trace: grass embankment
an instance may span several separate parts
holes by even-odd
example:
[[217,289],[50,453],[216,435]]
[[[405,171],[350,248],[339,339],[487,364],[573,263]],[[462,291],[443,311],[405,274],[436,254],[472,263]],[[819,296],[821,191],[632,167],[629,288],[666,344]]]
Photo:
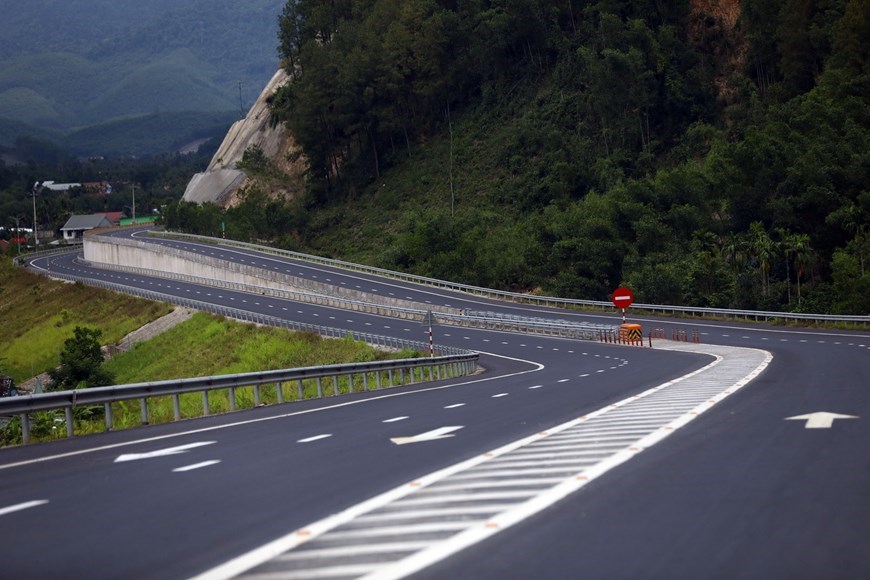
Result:
[[[353,362],[416,357],[419,353],[409,351],[386,353],[352,340],[325,340],[317,335],[249,325],[203,314],[197,315],[148,341],[139,343],[128,352],[118,355],[104,363],[119,384]],[[6,331],[0,335],[0,374],[10,374],[19,382],[56,365],[65,340],[71,337],[76,325],[101,329],[104,344],[114,344],[130,332],[170,311],[171,305],[138,299],[77,284],[56,282],[4,263],[0,268],[0,323]],[[36,441],[65,437],[62,412],[46,412],[32,415],[32,438]],[[141,425],[141,412],[138,400],[113,405],[114,427],[120,429]],[[77,434],[103,431],[105,425],[101,410],[77,409],[74,428]],[[169,422],[175,419],[172,398],[148,399],[149,423]],[[181,413],[184,418],[203,416],[203,395],[194,393],[181,396]],[[209,414],[230,411],[229,392],[223,389],[209,394]],[[0,430],[0,445],[20,442],[16,418],[12,424]],[[254,405],[254,387],[236,389],[237,408],[248,408]],[[260,404],[277,403],[275,386],[261,388]],[[284,384],[282,388],[283,400],[290,401],[298,399],[298,384]],[[317,381],[304,381],[302,397],[314,397],[317,392]],[[339,392],[349,392],[350,386],[346,378],[339,381]],[[322,390],[332,394],[332,381],[325,381]],[[361,377],[357,377],[353,390],[362,389]],[[368,376],[370,384],[375,384],[375,376]]]
[[71,337],[76,326],[85,326],[101,330],[104,344],[113,344],[137,328],[170,312],[172,308],[169,304],[143,300],[79,284],[59,282],[12,266],[10,261],[2,259],[0,269],[0,374],[9,374],[18,383],[56,366],[65,340]]
[[[149,341],[137,344],[131,351],[118,355],[105,364],[115,376],[118,384],[164,380],[181,377],[207,376],[344,363],[415,357],[421,355],[415,351],[384,352],[352,339],[331,340],[312,333],[292,332],[282,329],[254,326],[200,313]],[[141,423],[139,400],[113,405],[114,423],[117,428],[133,427]],[[171,396],[149,399],[149,424],[173,421],[174,411]],[[200,392],[180,396],[182,418],[203,416],[203,400]],[[209,413],[214,414],[231,410],[228,389],[209,392]],[[249,408],[255,405],[253,386],[236,389],[237,408]],[[260,404],[272,404],[278,401],[274,384],[260,389]],[[298,384],[282,384],[283,400],[292,401],[298,399]],[[89,424],[76,425],[82,432],[100,431],[104,428],[101,418]],[[304,381],[303,398],[312,397],[317,393],[316,380]],[[346,393],[350,390],[347,379],[340,379],[338,391]],[[333,384],[331,380],[323,382],[324,393],[332,393]],[[362,390],[361,378],[357,377],[353,390]],[[369,376],[370,384],[375,385],[375,377]]]

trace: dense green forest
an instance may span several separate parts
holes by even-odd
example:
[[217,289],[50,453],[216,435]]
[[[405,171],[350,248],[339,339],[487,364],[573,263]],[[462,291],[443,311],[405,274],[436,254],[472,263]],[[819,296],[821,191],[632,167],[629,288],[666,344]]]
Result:
[[[333,0],[290,0],[280,19],[280,50],[293,80],[272,101],[273,120],[287,125],[302,146],[309,165],[305,195],[288,202],[268,199],[266,186],[251,185],[233,210],[173,205],[165,217],[171,227],[211,232],[224,219],[236,236],[374,262],[378,265],[481,285],[603,300],[617,284],[627,284],[643,302],[869,314],[870,275],[867,271],[870,155],[870,43],[870,0],[745,0],[739,3],[549,0]],[[264,164],[253,151],[247,160],[252,172]]]

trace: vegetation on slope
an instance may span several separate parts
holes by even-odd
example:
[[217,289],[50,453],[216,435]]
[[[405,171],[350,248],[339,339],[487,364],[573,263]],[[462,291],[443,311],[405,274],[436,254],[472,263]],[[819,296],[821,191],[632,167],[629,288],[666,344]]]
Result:
[[[542,0],[455,3],[432,0],[347,0],[326,4],[300,0],[287,3],[281,23],[281,51],[295,80],[273,99],[273,116],[288,124],[310,163],[306,196],[275,211],[254,231],[235,226],[246,218],[238,208],[223,215],[212,209],[199,210],[238,235],[469,283],[603,300],[620,283],[628,284],[644,302],[870,314],[870,275],[866,268],[870,198],[865,181],[870,165],[870,73],[867,62],[869,0],[746,0],[735,23],[690,3],[631,2],[624,0],[549,2]],[[185,209],[166,216],[170,227],[197,229],[197,219],[170,219],[193,213]]]
[[[121,384],[323,365],[418,357],[420,353],[412,351],[384,352],[352,339],[334,340],[324,339],[316,334],[258,327],[200,313],[150,340],[136,344],[131,351],[119,354],[100,365],[97,371],[100,375],[113,378],[112,384]],[[64,412],[40,412],[32,415],[32,438],[38,442],[65,437],[66,431],[62,422]],[[102,407],[79,407],[74,412],[75,432],[79,434],[102,432],[105,428]],[[132,428],[141,425],[141,407],[138,400],[113,404],[113,424],[115,429]],[[149,424],[174,421],[174,408],[171,396],[149,399]],[[182,418],[200,417],[204,413],[201,393],[191,393],[180,396],[180,409]],[[212,414],[228,412],[231,408],[227,390],[210,392],[208,413]],[[18,418],[0,429],[0,446],[20,443]],[[253,388],[238,388],[236,394],[236,408],[250,408],[254,406]],[[260,404],[272,404],[278,402],[274,386],[266,386],[260,392]],[[283,401],[294,401],[298,396],[297,383],[282,385]],[[303,396],[314,397],[317,391],[316,381],[306,380],[303,385]],[[100,335],[92,328],[75,328],[78,340],[80,332]],[[349,383],[344,379],[339,382],[340,392],[349,392]]]
[[101,330],[104,344],[114,344],[127,334],[147,323],[169,312],[172,308],[167,304],[138,299],[83,285],[55,281],[31,272],[13,267],[9,259],[1,259],[0,264],[0,325],[4,329],[0,336],[0,372],[10,375],[17,383],[57,366],[64,341],[71,336],[76,325]]

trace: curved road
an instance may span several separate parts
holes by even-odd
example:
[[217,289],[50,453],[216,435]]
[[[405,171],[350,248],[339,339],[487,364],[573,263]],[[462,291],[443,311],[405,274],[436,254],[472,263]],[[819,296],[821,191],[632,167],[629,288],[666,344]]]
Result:
[[[435,328],[437,341],[480,351],[484,373],[472,377],[374,393],[262,408],[227,415],[0,451],[0,525],[16,534],[0,548],[3,577],[228,577],[247,570],[250,577],[369,577],[577,578],[853,578],[870,576],[870,558],[864,549],[870,540],[870,395],[870,338],[867,334],[657,319],[641,321],[646,327],[698,329],[705,344],[688,353],[446,327]],[[83,267],[70,256],[53,257],[49,268],[312,323],[421,340],[425,336],[417,323]],[[362,291],[454,307],[613,323],[615,317],[508,304],[235,249],[173,241],[159,241]],[[707,396],[704,381],[723,381],[724,364],[635,400],[635,396],[710,365],[717,344],[728,359],[768,352],[773,358],[759,376],[684,425],[676,420]],[[806,421],[786,418],[823,411],[858,417],[833,420],[830,428],[806,428]],[[626,444],[666,429],[670,435],[619,461]],[[489,520],[470,530],[463,526],[476,512]],[[587,480],[567,475],[582,458]],[[169,450],[173,453],[119,461],[119,457]],[[605,423],[620,412],[632,422]],[[403,553],[396,565],[385,553]],[[32,266],[48,270],[47,258]],[[551,487],[567,490],[554,499]],[[713,385],[712,395],[731,385]]]

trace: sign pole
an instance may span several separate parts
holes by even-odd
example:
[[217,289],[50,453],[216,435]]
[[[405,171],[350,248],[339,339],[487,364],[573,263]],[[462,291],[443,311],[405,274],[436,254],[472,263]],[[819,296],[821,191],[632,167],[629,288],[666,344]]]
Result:
[[622,308],[622,323],[625,324],[626,322],[626,309],[624,308]]
[[428,327],[429,342],[430,352],[430,357],[434,358],[434,349],[432,328],[435,323],[435,318],[432,311],[427,311],[423,321],[423,328]]

